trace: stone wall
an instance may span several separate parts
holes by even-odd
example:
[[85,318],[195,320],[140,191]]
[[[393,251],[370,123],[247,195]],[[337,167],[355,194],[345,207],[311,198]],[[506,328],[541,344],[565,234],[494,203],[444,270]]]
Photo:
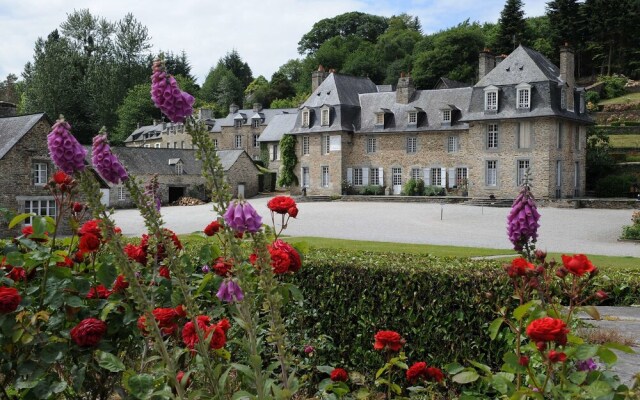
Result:
[[258,146],[253,146],[253,138],[254,134],[260,135],[267,125],[261,125],[255,129],[250,125],[244,125],[240,127],[222,127],[220,134],[214,134],[213,138],[218,139],[218,149],[223,150],[227,150],[238,149],[235,145],[235,135],[242,135],[242,145],[241,149],[245,150],[251,159],[258,160],[260,159],[260,146],[258,141]]
[[229,171],[225,173],[226,178],[232,189],[234,198],[238,196],[238,184],[244,184],[245,190],[244,197],[249,198],[257,195],[259,190],[258,177],[259,171],[251,159],[247,155],[243,153]]
[[[302,167],[309,167],[310,184],[307,190],[307,195],[339,195],[342,191],[342,180],[346,178],[346,169],[343,170],[343,154],[351,152],[351,135],[345,132],[332,132],[329,136],[340,137],[341,151],[331,151],[327,154],[323,154],[321,144],[323,134],[315,133],[304,136],[309,136],[309,155],[302,155],[302,136],[298,136],[296,153],[298,158],[298,163],[295,168],[296,174],[299,174],[300,182],[300,186],[302,183]],[[329,180],[327,188],[321,185],[322,171],[323,166],[329,168]],[[299,193],[300,187],[291,189],[293,194]]]
[[[184,196],[190,196],[205,200],[207,193],[204,193],[203,188],[206,180],[200,175],[158,175],[159,189],[162,205],[167,205],[169,202],[169,187],[184,187]],[[116,208],[131,208],[135,207],[133,201],[123,185],[112,185],[109,189],[109,206]],[[153,174],[137,175],[136,177],[137,181],[144,189],[144,185],[153,177]],[[119,197],[122,192],[123,198]],[[120,191],[121,187],[125,191]],[[200,196],[192,196],[198,194]]]

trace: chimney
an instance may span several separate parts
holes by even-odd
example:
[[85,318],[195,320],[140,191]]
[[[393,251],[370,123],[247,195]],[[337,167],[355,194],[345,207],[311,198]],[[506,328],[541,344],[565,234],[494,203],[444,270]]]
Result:
[[156,126],[158,123],[159,122],[155,119],[153,119],[152,122],[153,126]]
[[478,80],[482,79],[485,76],[494,68],[496,64],[496,59],[487,47],[484,50],[479,53],[479,69]]
[[253,103],[253,112],[256,113],[260,112],[262,109],[262,104],[260,103]]
[[407,104],[411,101],[413,96],[415,92],[415,87],[413,83],[412,79],[410,75],[405,75],[403,71],[398,81],[396,92],[396,102],[402,104]]
[[229,107],[229,113],[234,114],[238,112],[239,108],[235,103],[232,103]]
[[0,102],[0,117],[13,117],[17,116],[17,107],[15,104],[7,102],[1,101]]
[[312,92],[316,92],[315,91],[329,74],[330,73],[327,73],[322,65],[319,65],[317,71],[312,72]]
[[200,108],[198,112],[198,119],[201,120],[212,119],[213,117],[213,110],[205,108]]
[[495,65],[497,68],[497,65],[503,61],[507,56],[508,55],[502,54],[495,57]]
[[569,46],[566,42],[560,49],[560,79],[567,84],[566,91],[567,95],[566,100],[566,106],[567,110],[574,110],[575,71],[574,51]]

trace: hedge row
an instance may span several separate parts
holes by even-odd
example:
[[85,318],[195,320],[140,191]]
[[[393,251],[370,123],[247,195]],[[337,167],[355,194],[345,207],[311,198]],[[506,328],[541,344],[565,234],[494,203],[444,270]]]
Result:
[[[422,255],[340,251],[336,250],[312,250],[305,256],[304,267],[291,278],[304,294],[304,306],[291,308],[289,330],[295,341],[302,341],[323,335],[331,336],[336,349],[326,357],[336,363],[360,370],[374,370],[381,365],[383,358],[372,349],[374,334],[379,330],[397,330],[407,341],[406,350],[410,360],[423,360],[438,365],[471,359],[479,360],[492,365],[500,363],[498,356],[503,343],[490,341],[487,331],[488,325],[496,316],[495,311],[502,305],[512,304],[510,284],[501,266],[504,261],[478,261]],[[599,279],[602,288],[613,295],[607,305],[626,305],[640,303],[640,271],[609,271],[608,278]],[[305,343],[294,343],[299,347]]]

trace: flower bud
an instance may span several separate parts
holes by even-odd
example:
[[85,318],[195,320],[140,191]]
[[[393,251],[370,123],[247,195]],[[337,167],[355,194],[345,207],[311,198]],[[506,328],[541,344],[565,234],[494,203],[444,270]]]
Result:
[[536,348],[540,351],[544,351],[546,348],[546,342],[542,341],[540,341],[536,343]]
[[313,353],[315,349],[314,348],[314,347],[310,345],[306,345],[304,348],[304,352],[307,354],[309,354]]
[[561,267],[556,270],[556,277],[557,275],[560,279],[564,279],[567,276],[568,272],[567,268]]
[[529,364],[529,359],[528,357],[523,355],[519,357],[518,364],[524,367],[527,367]]
[[539,283],[538,279],[534,277],[535,278],[531,278],[528,283],[531,288],[535,289],[539,288]]
[[608,299],[609,297],[607,293],[602,290],[598,290],[595,294],[596,298],[602,301]]
[[74,212],[77,213],[81,212],[84,208],[84,206],[82,204],[78,202],[74,202],[72,207]]
[[545,269],[543,265],[541,265],[536,268],[536,274],[539,275],[544,275],[545,271]]
[[535,254],[536,259],[540,261],[540,262],[544,262],[545,259],[547,255],[548,254],[544,251],[537,249],[534,254]]

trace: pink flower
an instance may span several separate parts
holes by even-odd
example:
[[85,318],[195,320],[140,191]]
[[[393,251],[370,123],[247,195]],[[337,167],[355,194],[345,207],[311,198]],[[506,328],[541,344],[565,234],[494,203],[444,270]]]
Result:
[[70,132],[71,127],[62,116],[53,126],[51,131],[47,136],[47,140],[50,156],[56,166],[61,170],[68,174],[72,174],[77,171],[82,171],[85,167],[84,160],[87,152],[84,148]]
[[180,90],[174,77],[165,72],[164,62],[160,59],[156,59],[153,64],[151,97],[155,105],[174,123],[184,122],[185,118],[191,115],[193,112],[192,106],[195,100],[190,94]]
[[230,204],[224,215],[224,218],[227,225],[238,232],[244,232],[255,233],[262,228],[262,219],[251,205],[244,201],[236,200]]
[[98,135],[93,138],[92,157],[92,162],[95,168],[102,177],[107,181],[113,184],[118,184],[128,179],[128,174],[116,156],[112,153],[109,145],[107,142],[107,137],[104,128],[100,131],[104,133]]
[[537,211],[535,200],[526,184],[520,193],[513,203],[511,211],[508,217],[508,233],[510,241],[512,242],[516,251],[520,251],[530,240],[534,242],[537,240],[537,230],[539,226],[539,222],[540,215]]

